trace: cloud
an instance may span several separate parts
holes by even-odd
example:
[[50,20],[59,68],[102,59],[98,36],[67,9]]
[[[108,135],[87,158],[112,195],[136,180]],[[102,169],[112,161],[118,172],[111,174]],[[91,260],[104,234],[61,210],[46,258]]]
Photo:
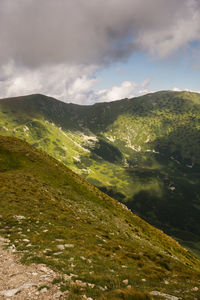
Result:
[[[0,79],[1,97],[18,95],[27,93],[40,92],[68,101],[83,103],[90,103],[93,96],[96,102],[100,99],[111,99],[133,95],[137,89],[134,82],[124,81],[121,85],[113,87],[108,91],[93,93],[93,85],[96,81],[95,74],[96,70],[104,67],[115,62],[127,60],[133,52],[143,51],[159,59],[163,59],[186,47],[190,47],[191,42],[200,42],[200,2],[196,0],[110,0],[56,0],[14,0],[0,0]],[[140,85],[140,92],[145,91],[150,79],[146,79],[147,81]]]
[[175,87],[171,90],[176,91],[180,91],[182,90],[176,87]]
[[198,1],[192,0],[148,0],[148,4],[145,0],[87,0],[69,0],[65,1],[61,0],[40,0],[39,2],[34,0],[1,0],[0,5],[0,34],[1,38],[0,53],[0,64],[8,63],[12,58],[17,64],[35,67],[47,64],[71,63],[76,64],[102,64],[125,59],[135,51],[142,49],[162,57],[166,56],[192,41],[200,39],[200,13]]
[[95,85],[99,79],[94,77],[94,73],[99,67],[94,65],[87,66],[83,65],[72,65],[60,64],[52,66],[45,66],[39,69],[31,70],[23,67],[19,68],[13,61],[0,68],[0,72],[1,76],[0,81],[0,85],[1,97],[3,98],[36,93],[40,93],[51,96],[66,102],[71,102],[79,104],[92,104],[96,102],[112,101],[124,98],[129,98],[150,92],[147,88],[150,81],[148,77],[142,84],[131,81],[123,81],[120,85],[111,87],[112,88],[98,91],[94,90]]
[[136,96],[152,92],[150,90],[146,89],[150,82],[150,78],[148,78],[141,84],[131,81],[123,81],[120,85],[116,86],[114,86],[110,89],[101,90],[98,92],[97,93],[97,97],[98,101],[112,101],[121,99],[125,98],[129,98],[136,97]]
[[182,89],[175,87],[171,90],[175,91],[179,91],[177,92],[181,91],[185,91],[189,92],[200,93],[200,90],[194,90],[186,88]]
[[146,88],[150,83],[152,79],[149,77],[147,77],[141,85],[143,88]]
[[107,101],[120,100],[118,99],[133,97],[135,89],[138,86],[137,83],[129,81],[124,81],[118,86],[113,86],[111,89],[107,90],[102,90],[98,92],[99,98],[103,100],[101,101]]
[[98,66],[92,65],[87,66],[83,65],[70,65],[60,64],[52,66],[44,66],[39,69],[31,70],[27,68],[19,68],[13,61],[0,68],[1,79],[0,77],[0,85],[1,97],[10,97],[34,93],[40,93],[51,96],[64,101],[67,102],[83,103],[84,102],[88,103],[92,100],[90,98],[92,92],[91,90],[97,79],[93,75]]

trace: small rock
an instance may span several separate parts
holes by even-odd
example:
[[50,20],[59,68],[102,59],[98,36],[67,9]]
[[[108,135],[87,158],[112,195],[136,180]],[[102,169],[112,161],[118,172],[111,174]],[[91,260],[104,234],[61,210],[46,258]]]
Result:
[[39,291],[42,293],[46,293],[48,291],[47,288],[44,288]]
[[40,270],[43,272],[47,273],[48,271],[48,270],[45,266],[41,266]]
[[65,248],[65,246],[63,245],[57,245],[57,248],[60,250],[64,250]]
[[56,252],[52,255],[57,256],[63,253],[64,252]]
[[196,292],[200,289],[198,287],[195,287],[190,290]]
[[47,249],[49,248],[45,249],[41,252],[46,253],[50,251],[51,251],[51,249]]
[[34,284],[25,284],[19,287],[14,289],[6,290],[0,292],[0,295],[8,297],[12,297],[16,294],[20,292],[24,289],[26,289],[30,287],[36,285]]
[[82,280],[76,280],[75,283],[81,287],[86,287],[88,285],[86,283],[81,281]]
[[64,247],[67,248],[73,248],[75,246],[72,244],[65,244]]
[[71,273],[70,272],[70,276],[73,277],[77,278],[78,276],[78,275]]
[[80,257],[81,259],[85,261],[87,259],[85,257],[81,256]]
[[10,248],[12,252],[16,252],[16,248],[15,245],[12,245],[8,248]]
[[56,297],[54,298],[59,298],[63,295],[62,292],[57,292],[54,296]]
[[12,217],[18,220],[26,219],[26,217],[24,216],[18,215],[20,216],[17,215],[15,215]]
[[64,277],[63,275],[65,281],[70,281],[72,277],[72,276],[65,274],[64,273]]
[[69,260],[69,262],[75,261],[74,260],[74,258],[72,256]]
[[74,268],[76,266],[76,264],[75,266],[72,262],[71,267]]
[[167,294],[157,291],[153,291],[149,293],[153,296],[158,296],[165,297],[166,300],[177,300],[181,299],[177,297],[172,295]]
[[126,279],[122,281],[125,285],[128,285],[128,279]]

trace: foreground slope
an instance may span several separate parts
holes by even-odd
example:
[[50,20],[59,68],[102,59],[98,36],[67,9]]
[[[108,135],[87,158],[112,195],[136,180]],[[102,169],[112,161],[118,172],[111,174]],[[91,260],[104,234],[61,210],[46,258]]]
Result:
[[104,299],[119,299],[128,295],[134,299],[151,299],[146,295],[136,298],[136,291],[132,289],[143,291],[159,291],[163,293],[174,295],[183,299],[194,299],[199,296],[200,265],[199,261],[172,239],[133,214],[124,206],[101,192],[66,167],[43,152],[37,150],[28,144],[18,139],[10,137],[0,137],[0,234],[10,240],[10,244],[15,246],[22,257],[23,262],[29,263],[33,262],[44,263],[61,273],[60,278],[55,279],[54,283],[60,284],[62,290],[69,290],[71,299],[82,299],[83,295]]
[[55,99],[39,95],[0,100],[0,126],[2,135],[12,135],[22,138],[52,155],[86,178],[90,182],[98,187],[108,194],[123,202],[135,212],[150,222],[181,241],[187,246],[194,249],[200,255],[200,208],[199,204],[200,182],[200,94],[185,92],[170,92],[166,91],[147,95],[132,99],[126,99],[109,103],[102,103],[89,106],[82,106],[63,103]]

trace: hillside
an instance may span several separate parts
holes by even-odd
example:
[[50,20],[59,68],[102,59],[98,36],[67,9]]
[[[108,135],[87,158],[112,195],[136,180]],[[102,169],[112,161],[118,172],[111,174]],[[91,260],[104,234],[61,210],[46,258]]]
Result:
[[[54,278],[53,283],[59,285],[62,291],[69,290],[69,299],[83,299],[83,295],[97,299],[152,299],[143,291],[162,293],[179,297],[183,299],[197,299],[199,294],[200,263],[191,254],[172,239],[133,214],[123,205],[103,193],[54,159],[21,140],[10,137],[0,137],[0,235],[9,240],[8,246],[15,248],[22,258],[23,263],[42,263],[60,273],[60,277]],[[159,295],[157,299],[163,299]]]
[[126,99],[109,103],[102,103],[89,106],[84,106],[63,103],[55,99],[39,95],[33,95],[24,97],[5,99],[0,100],[0,122],[1,134],[19,137],[48,153],[68,166],[77,173],[82,175],[91,183],[98,187],[109,195],[123,202],[136,213],[163,230],[176,238],[186,246],[192,248],[196,254],[200,255],[200,246],[199,242],[200,234],[200,208],[199,204],[200,182],[200,94],[185,92],[171,92],[167,91],[147,95],[132,99]]

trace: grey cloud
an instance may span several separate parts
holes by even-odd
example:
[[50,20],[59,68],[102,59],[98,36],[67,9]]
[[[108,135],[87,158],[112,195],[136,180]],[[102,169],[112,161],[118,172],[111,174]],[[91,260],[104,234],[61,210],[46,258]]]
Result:
[[[139,50],[148,51],[162,57],[168,55],[187,43],[200,38],[199,28],[200,24],[199,2],[194,0],[117,0],[14,0],[0,0],[0,65],[6,64],[12,59],[19,65],[29,67],[37,67],[43,65],[64,63],[71,64],[105,64],[113,61],[126,59],[133,52]],[[185,34],[185,30],[187,30],[190,25],[189,34]]]
[[[1,97],[13,96],[40,92],[57,98],[67,102],[86,103],[91,103],[117,97],[127,97],[148,92],[147,86],[151,82],[149,77],[141,84],[125,81],[118,86],[114,86],[109,90],[94,91],[93,86],[96,81],[94,75],[97,70],[113,62],[126,60],[131,54],[137,51],[144,51],[157,58],[165,58],[183,48],[190,45],[190,42],[200,41],[200,0],[94,0],[0,0],[0,85]],[[193,46],[193,57],[196,63],[196,68],[199,67],[199,48]]]

